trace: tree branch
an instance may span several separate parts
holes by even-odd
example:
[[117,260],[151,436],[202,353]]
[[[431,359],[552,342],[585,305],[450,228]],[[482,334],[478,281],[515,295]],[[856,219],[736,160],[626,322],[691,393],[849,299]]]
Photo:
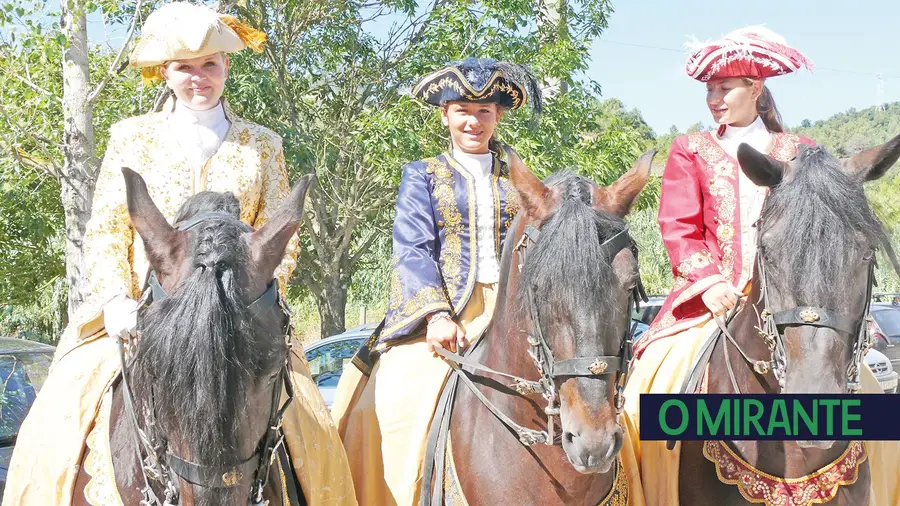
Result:
[[20,81],[34,90],[44,94],[62,104],[62,99],[49,91],[41,87],[34,83],[29,79],[17,74],[13,74],[13,77]]
[[135,11],[132,21],[121,48],[116,57],[112,62],[106,74],[102,80],[92,92],[88,96],[87,101],[89,105],[93,105],[103,90],[107,85],[113,76],[118,74],[125,68],[121,66],[122,60],[133,39],[141,7],[143,0],[137,0]]

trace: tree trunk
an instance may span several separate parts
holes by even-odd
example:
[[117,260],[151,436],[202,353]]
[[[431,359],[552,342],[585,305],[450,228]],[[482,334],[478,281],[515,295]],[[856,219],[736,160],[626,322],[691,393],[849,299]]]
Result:
[[[567,37],[567,25],[564,16],[566,5],[566,0],[539,0],[538,4],[537,23],[540,33],[540,38],[543,44],[552,44],[562,38]],[[559,94],[565,94],[568,90],[568,85],[566,81],[557,77],[547,77],[545,80],[545,86],[542,92],[545,98],[551,98]]]
[[345,332],[345,315],[348,283],[343,280],[339,274],[324,273],[322,281],[322,292],[315,294],[321,322],[320,330],[322,339]]
[[64,124],[63,143],[64,161],[61,179],[61,197],[65,218],[66,248],[66,273],[68,284],[68,311],[70,318],[84,301],[86,273],[83,258],[83,238],[87,222],[90,217],[96,167],[95,150],[95,138],[93,128],[92,107],[88,100],[90,85],[86,20],[83,0],[62,0],[61,29],[68,43],[63,53],[63,114]]

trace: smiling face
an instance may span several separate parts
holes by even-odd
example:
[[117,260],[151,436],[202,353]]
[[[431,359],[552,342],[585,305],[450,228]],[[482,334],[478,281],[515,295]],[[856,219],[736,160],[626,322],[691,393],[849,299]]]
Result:
[[756,102],[761,93],[763,85],[762,81],[739,78],[727,78],[707,82],[707,103],[714,120],[717,124],[732,125],[741,127],[750,125],[757,118]]
[[222,52],[198,58],[180,60],[174,60],[161,67],[161,72],[166,81],[168,87],[172,89],[177,99],[190,108],[197,110],[209,110],[217,105],[223,93],[230,61]]
[[489,143],[503,112],[502,108],[493,103],[449,102],[441,107],[441,116],[443,124],[449,128],[454,147],[464,152],[474,154],[483,154],[489,152]]

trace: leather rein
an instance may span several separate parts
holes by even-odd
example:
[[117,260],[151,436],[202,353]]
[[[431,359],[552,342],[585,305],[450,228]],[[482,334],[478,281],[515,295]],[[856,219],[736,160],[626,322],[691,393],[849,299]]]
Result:
[[[534,302],[534,294],[527,288],[528,313],[534,329],[527,336],[528,351],[540,375],[540,379],[536,381],[494,370],[470,358],[439,348],[434,351],[448,362],[453,371],[479,400],[507,427],[517,434],[519,440],[525,447],[537,444],[554,445],[560,440],[556,433],[554,419],[560,415],[559,398],[556,387],[556,380],[561,377],[601,377],[616,375],[615,405],[618,414],[624,405],[624,388],[632,355],[632,341],[636,324],[630,325],[625,332],[617,355],[579,357],[557,361],[545,336]],[[507,378],[513,381],[509,386],[521,395],[541,394],[548,404],[543,411],[547,417],[547,431],[522,426],[498,409],[476,386],[470,376],[474,370]],[[600,245],[609,263],[623,249],[630,247],[637,259],[636,245],[630,236],[627,227]],[[520,273],[524,265],[528,245],[536,243],[540,234],[538,228],[528,225],[514,250],[519,253],[521,261],[518,266]],[[647,300],[643,286],[639,280],[629,297],[629,306],[633,303],[635,308],[639,310],[639,300]]]
[[[131,431],[144,482],[141,506],[177,506],[180,502],[177,481],[181,478],[192,484],[208,488],[228,488],[237,486],[249,478],[253,479],[248,500],[248,506],[266,506],[269,502],[263,498],[263,492],[269,480],[269,471],[284,443],[282,425],[284,413],[295,397],[291,379],[290,351],[291,322],[289,309],[279,293],[277,279],[273,279],[263,294],[247,306],[252,318],[262,320],[272,318],[273,314],[282,318],[282,329],[288,346],[284,362],[272,390],[270,414],[266,431],[253,454],[246,458],[227,465],[210,466],[198,464],[178,457],[168,450],[166,441],[157,439],[140,427],[128,378],[125,344],[122,339],[117,339],[122,369],[124,408],[136,431]],[[151,271],[139,303],[139,308],[168,297],[157,279],[155,272]],[[203,222],[211,220],[237,221],[235,217],[224,213],[208,212],[199,214],[177,225],[178,230],[186,231]],[[156,425],[156,414],[153,405],[153,390],[151,386],[149,403],[150,407],[145,413],[150,429]],[[160,500],[150,485],[150,479],[164,485],[164,500]],[[282,384],[287,394],[287,400],[279,407]],[[137,342],[129,337],[129,349],[136,349]],[[249,227],[240,222],[249,232]],[[164,451],[161,460],[158,454]]]
[[[785,338],[784,329],[790,326],[809,326],[832,329],[838,333],[855,336],[853,354],[847,368],[847,389],[849,393],[858,393],[861,389],[860,377],[862,362],[872,343],[872,337],[866,324],[870,308],[875,278],[876,259],[873,250],[869,260],[866,298],[862,314],[854,316],[841,314],[823,307],[801,306],[779,311],[772,311],[768,291],[769,284],[764,259],[764,249],[758,237],[756,264],[763,308],[761,313],[757,310],[759,336],[766,342],[770,355],[768,360],[754,359],[747,355],[727,327],[744,304],[740,301],[727,313],[724,321],[717,315],[713,315],[718,328],[712,333],[701,349],[682,385],[680,393],[696,393],[716,345],[721,340],[723,344],[726,367],[734,393],[741,393],[728,352],[729,342],[734,346],[743,360],[748,364],[765,390],[770,393],[763,378],[770,370],[775,376],[781,389],[785,388],[786,368]],[[674,448],[676,441],[668,441],[667,446],[670,450]]]

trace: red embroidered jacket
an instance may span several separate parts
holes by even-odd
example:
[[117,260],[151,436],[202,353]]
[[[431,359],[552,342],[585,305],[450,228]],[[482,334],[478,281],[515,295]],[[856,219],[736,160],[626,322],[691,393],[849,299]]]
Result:
[[[651,327],[634,348],[637,358],[651,342],[704,323],[711,317],[700,297],[710,286],[726,280],[738,290],[744,290],[752,275],[756,244],[749,244],[748,232],[752,223],[741,223],[739,163],[714,140],[711,131],[678,136],[673,142],[663,177],[658,218],[664,243],[669,255],[675,280],[673,287]],[[794,157],[801,143],[814,145],[813,141],[794,134],[776,133],[770,156],[787,161]]]

